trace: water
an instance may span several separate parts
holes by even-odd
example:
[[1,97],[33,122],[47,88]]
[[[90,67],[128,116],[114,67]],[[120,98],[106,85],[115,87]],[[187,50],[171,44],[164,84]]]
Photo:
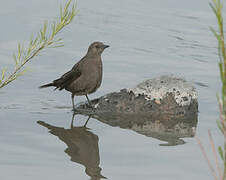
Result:
[[[70,132],[71,120],[72,116],[70,94],[66,92],[57,92],[50,89],[40,90],[36,87],[52,80],[68,70],[84,55],[90,43],[97,40],[102,41],[112,46],[103,53],[104,75],[102,86],[96,93],[91,95],[90,99],[127,87],[132,87],[146,79],[165,74],[173,74],[194,82],[199,95],[199,116],[196,134],[202,141],[207,150],[211,160],[213,160],[207,136],[207,130],[211,129],[216,145],[222,145],[222,138],[217,128],[218,110],[216,98],[216,93],[220,91],[220,83],[217,62],[216,41],[209,30],[209,26],[215,26],[216,22],[206,0],[172,0],[159,1],[153,0],[95,1],[89,0],[79,1],[78,5],[79,13],[72,24],[63,31],[59,36],[64,37],[65,47],[56,49],[50,49],[34,59],[28,65],[31,71],[0,91],[0,124],[0,179],[4,180],[23,179],[77,179],[86,180],[95,175],[101,174],[109,179],[161,179],[213,179],[206,163],[194,138],[184,138],[185,144],[176,146],[160,146],[164,141],[143,135],[131,130],[111,126],[91,117],[87,125],[90,130],[75,128],[83,125],[88,117],[77,115],[74,122],[76,135],[63,135],[64,139],[59,135],[49,133],[47,129],[36,122],[41,121],[45,123],[66,130],[63,132]],[[0,59],[1,67],[11,67],[12,61],[12,53],[16,50],[17,42],[27,42],[31,33],[37,31],[44,20],[49,19],[55,19],[60,5],[63,1],[48,0],[30,1],[22,1],[13,0],[1,2],[0,13],[1,28],[0,47]],[[85,149],[78,160],[65,149],[73,150],[81,145]],[[70,145],[69,141],[71,136],[79,139],[81,133],[85,134],[87,143],[80,145],[83,141]],[[76,97],[76,103],[85,101],[85,97]],[[94,160],[84,160],[83,156],[92,156]],[[86,167],[96,167],[85,172]]]

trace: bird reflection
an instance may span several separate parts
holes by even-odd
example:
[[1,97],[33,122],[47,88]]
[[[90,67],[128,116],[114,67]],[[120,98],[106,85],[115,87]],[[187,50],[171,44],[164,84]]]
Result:
[[86,174],[90,176],[92,180],[99,180],[102,178],[107,178],[101,175],[101,167],[99,167],[100,161],[99,153],[98,140],[98,136],[88,130],[90,129],[86,127],[86,126],[90,118],[90,115],[84,125],[85,126],[75,127],[74,128],[73,123],[75,115],[74,113],[73,115],[70,129],[64,129],[63,127],[59,127],[53,126],[42,121],[38,121],[37,123],[47,128],[48,128],[50,133],[56,136],[61,140],[68,146],[65,150],[64,152],[70,156],[71,157],[71,161],[78,163],[85,166],[85,170]]

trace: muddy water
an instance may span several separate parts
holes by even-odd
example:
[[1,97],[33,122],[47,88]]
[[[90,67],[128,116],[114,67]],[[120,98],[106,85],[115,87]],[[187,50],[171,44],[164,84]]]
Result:
[[[5,180],[24,179],[82,179],[98,179],[103,176],[112,179],[134,180],[139,179],[212,179],[210,172],[197,144],[195,139],[188,135],[178,139],[181,145],[165,146],[170,140],[159,136],[142,133],[144,129],[134,129],[107,124],[91,117],[86,125],[88,129],[80,127],[85,124],[87,117],[80,115],[75,116],[73,127],[71,127],[72,116],[70,94],[66,92],[57,92],[50,89],[40,90],[36,87],[50,81],[68,70],[83,56],[91,42],[97,40],[102,41],[112,46],[103,53],[104,75],[103,84],[97,92],[90,96],[91,99],[125,87],[133,87],[142,80],[165,74],[173,74],[184,78],[195,83],[199,96],[199,114],[196,134],[203,142],[210,156],[210,148],[207,137],[207,130],[211,129],[217,145],[221,145],[222,139],[215,123],[218,116],[216,94],[220,89],[217,63],[216,42],[209,30],[209,26],[217,24],[206,0],[172,0],[159,1],[153,0],[95,1],[89,0],[79,1],[78,3],[79,13],[72,24],[59,35],[64,38],[65,45],[63,48],[47,50],[29,64],[30,71],[13,83],[0,90],[0,179]],[[26,42],[32,32],[37,32],[44,19],[55,19],[59,6],[63,1],[48,0],[30,1],[22,1],[12,0],[1,2],[0,11],[0,20],[1,24],[0,33],[0,61],[1,67],[11,67],[12,61],[12,52],[16,50],[17,42]],[[76,97],[76,104],[85,101],[85,97]]]

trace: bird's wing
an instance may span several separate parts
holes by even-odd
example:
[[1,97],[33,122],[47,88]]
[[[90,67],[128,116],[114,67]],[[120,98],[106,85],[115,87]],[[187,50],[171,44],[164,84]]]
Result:
[[80,63],[76,63],[78,64],[75,64],[73,68],[69,71],[61,76],[60,78],[53,81],[54,86],[55,84],[56,89],[62,90],[63,89],[70,84],[79,77],[81,76],[81,72]]

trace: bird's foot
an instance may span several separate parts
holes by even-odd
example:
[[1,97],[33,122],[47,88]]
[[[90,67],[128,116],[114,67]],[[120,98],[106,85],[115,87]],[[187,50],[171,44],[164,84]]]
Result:
[[87,103],[86,106],[88,108],[94,109],[95,108],[91,105],[93,104]]
[[90,103],[89,103],[85,105],[87,106],[86,107],[91,110],[94,111],[97,109]]

